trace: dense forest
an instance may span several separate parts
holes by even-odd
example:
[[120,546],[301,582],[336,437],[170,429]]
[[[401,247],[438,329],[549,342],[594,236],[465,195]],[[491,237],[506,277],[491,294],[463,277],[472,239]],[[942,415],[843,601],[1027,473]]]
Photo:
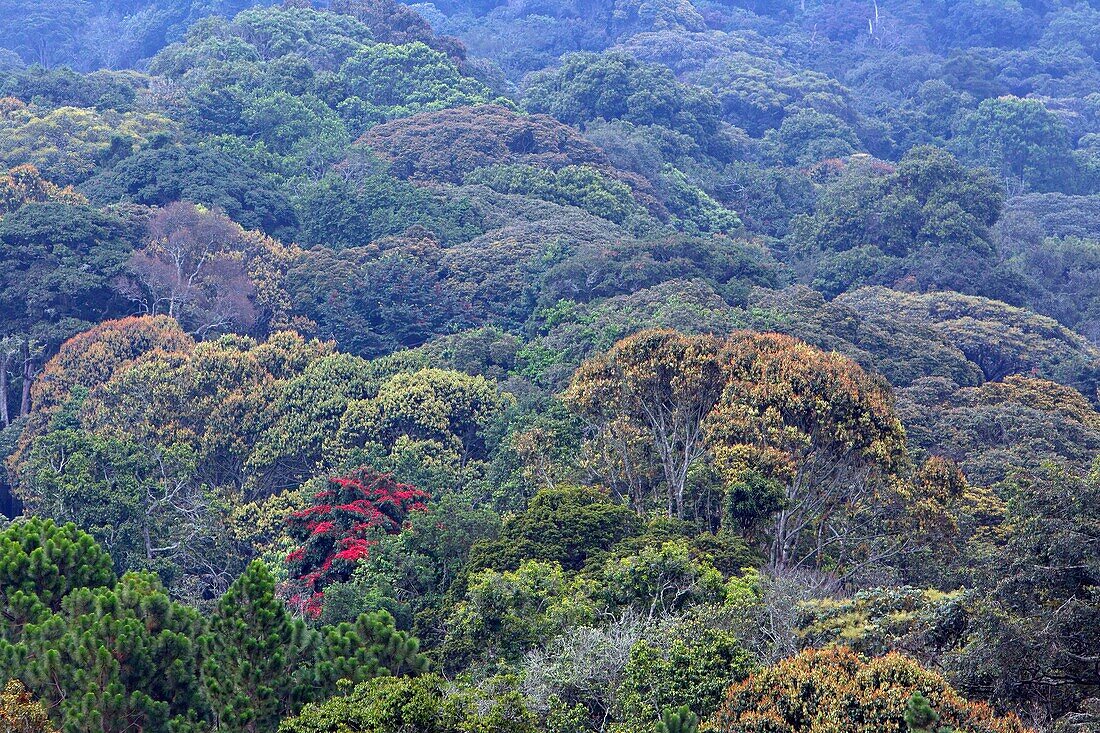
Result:
[[33,733],[1097,733],[1100,722],[1100,0],[284,0],[0,0],[0,504],[0,731]]

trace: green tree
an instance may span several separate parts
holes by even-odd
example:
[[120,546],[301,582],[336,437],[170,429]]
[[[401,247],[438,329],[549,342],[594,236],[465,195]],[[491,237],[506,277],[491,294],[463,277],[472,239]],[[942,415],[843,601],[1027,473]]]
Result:
[[921,692],[917,691],[913,693],[908,702],[904,717],[907,728],[910,733],[951,733],[951,729],[946,727],[939,727],[935,726],[939,720],[939,715],[933,710],[929,701]]
[[135,230],[122,219],[86,205],[60,202],[27,203],[0,221],[0,252],[4,253],[0,266],[0,309],[5,315],[0,331],[5,334],[25,332],[54,349],[64,340],[106,316],[123,314],[126,310],[111,285],[113,279],[121,275],[134,244]]
[[283,721],[279,733],[339,733],[350,729],[367,733],[399,733],[412,730],[428,733],[465,733],[472,730],[481,733],[535,733],[538,729],[521,696],[515,690],[496,697],[483,695],[475,689],[449,682],[439,675],[434,674],[416,677],[382,678],[360,684],[347,694],[335,697],[325,702],[307,706],[298,717]]
[[1072,147],[1069,134],[1063,122],[1039,100],[1007,96],[983,101],[976,110],[964,119],[957,140],[957,149],[966,159],[996,171],[1006,178],[1019,180],[1029,187],[1042,191],[1076,192],[1078,176],[1071,153]]
[[582,585],[569,579],[559,565],[531,560],[521,564],[517,570],[508,572],[485,570],[471,576],[464,599],[455,605],[446,622],[447,636],[442,649],[448,667],[459,668],[472,662],[491,663],[502,661],[517,661],[525,652],[550,640],[570,627],[592,622],[596,608]]
[[28,624],[40,624],[52,613],[60,612],[63,599],[75,589],[107,587],[113,585],[115,579],[110,558],[92,537],[71,524],[59,526],[50,520],[34,517],[11,524],[0,533],[0,601],[5,622],[2,626],[2,639],[16,644]]
[[707,718],[717,709],[729,687],[745,678],[754,668],[753,657],[738,639],[737,632],[729,628],[737,624],[727,609],[713,605],[701,605],[683,614],[664,619],[631,647],[620,690],[618,716],[633,729],[651,726],[663,717],[663,713],[683,705]]
[[620,540],[638,533],[640,526],[636,513],[597,489],[586,487],[554,487],[540,490],[531,500],[525,510],[505,524],[498,539],[471,547],[470,562],[472,569],[515,570],[523,561],[532,560],[559,564],[568,570],[579,570],[591,559],[608,550]]
[[561,67],[532,75],[527,81],[526,107],[533,112],[549,114],[566,123],[579,124],[595,119],[622,120],[642,125],[661,125],[690,136],[701,146],[720,158],[725,152],[718,137],[719,126],[718,103],[707,90],[679,83],[670,70],[659,64],[644,63],[624,52],[610,52],[603,54],[581,53],[564,57]]
[[16,644],[0,643],[0,659],[7,675],[16,674],[63,719],[65,730],[77,733],[120,733],[137,728],[154,733],[191,729],[205,717],[197,671],[198,662],[194,642],[201,624],[197,611],[171,601],[154,575],[129,573],[112,588],[77,588],[64,597],[59,612],[25,627],[21,638]]
[[303,621],[290,617],[284,603],[275,596],[275,580],[261,561],[254,561],[219,600],[199,641],[202,657],[201,680],[219,730],[251,733],[274,730],[280,721],[294,710],[296,701],[302,698],[300,669],[310,656],[309,637]]
[[699,726],[699,717],[692,712],[688,706],[682,706],[676,709],[668,709],[663,713],[662,718],[657,724],[655,728],[656,733],[697,733]]

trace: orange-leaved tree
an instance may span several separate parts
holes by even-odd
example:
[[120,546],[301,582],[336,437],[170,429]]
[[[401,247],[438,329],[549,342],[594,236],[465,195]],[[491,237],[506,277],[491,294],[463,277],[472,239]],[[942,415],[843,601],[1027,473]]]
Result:
[[926,703],[937,723],[956,733],[1027,733],[1027,728],[1014,716],[998,717],[988,705],[968,701],[960,695],[937,673],[923,668],[915,661],[896,653],[868,660],[845,647],[820,650],[808,650],[762,670],[730,688],[722,705],[705,726],[705,730],[722,733],[899,733],[911,730],[911,701],[919,700],[923,709]]
[[[868,534],[880,531],[885,526],[867,511],[885,505],[891,482],[907,465],[905,433],[894,409],[892,392],[887,382],[862,370],[855,362],[836,353],[826,353],[799,340],[778,334],[738,333],[732,337],[725,353],[725,386],[705,425],[715,463],[728,484],[734,485],[754,475],[775,486],[779,499],[770,532],[769,561],[773,568],[783,570],[809,565],[821,566],[825,558],[850,555],[854,545],[869,554]],[[899,548],[891,542],[889,552]],[[881,551],[872,555],[882,560]]]
[[[684,496],[690,468],[708,451],[703,424],[721,394],[724,384],[722,360],[723,342],[712,335],[689,336],[670,330],[647,330],[621,340],[605,354],[586,361],[577,371],[565,396],[566,400],[589,424],[590,429],[602,442],[618,452],[620,464],[628,474],[638,472],[638,451],[652,451],[660,465],[667,492],[667,511],[670,516],[684,517]],[[642,508],[637,481],[627,479],[633,489],[631,499],[636,508]]]

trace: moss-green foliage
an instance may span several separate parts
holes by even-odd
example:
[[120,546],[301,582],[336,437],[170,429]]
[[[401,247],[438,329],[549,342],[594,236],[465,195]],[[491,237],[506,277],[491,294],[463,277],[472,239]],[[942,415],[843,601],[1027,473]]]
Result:
[[472,552],[471,563],[474,568],[514,569],[526,559],[557,563],[569,569],[578,570],[592,557],[639,530],[639,522],[634,512],[595,489],[574,487],[543,489],[533,498],[524,512],[507,523],[496,541],[475,546]]
[[494,166],[473,171],[464,181],[469,184],[483,184],[503,193],[526,195],[558,203],[576,206],[593,214],[620,224],[626,223],[632,218],[638,219],[646,217],[646,211],[634,200],[630,187],[605,176],[598,169],[582,166],[566,166],[555,171],[522,165]]
[[408,730],[431,731],[441,733],[464,733],[471,730],[480,733],[533,733],[536,729],[533,718],[518,695],[508,694],[496,699],[482,697],[476,688],[448,682],[438,675],[427,675],[417,678],[380,679],[359,685],[348,693],[321,704],[308,706],[298,717],[287,720],[279,728],[280,733],[337,733],[350,729],[372,733],[397,733]]

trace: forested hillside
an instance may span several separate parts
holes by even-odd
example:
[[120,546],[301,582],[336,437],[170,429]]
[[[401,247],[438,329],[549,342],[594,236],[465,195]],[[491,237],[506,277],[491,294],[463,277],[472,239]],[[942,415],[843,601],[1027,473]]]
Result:
[[1097,733],[1100,722],[1100,0],[382,0],[0,0],[0,504],[0,732],[58,733]]

